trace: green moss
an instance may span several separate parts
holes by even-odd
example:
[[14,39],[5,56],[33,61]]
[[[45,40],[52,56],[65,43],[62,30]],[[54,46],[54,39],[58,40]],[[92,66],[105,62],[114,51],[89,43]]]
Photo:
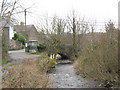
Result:
[[18,64],[15,63],[13,64],[11,64],[2,68],[3,69],[7,69],[5,68],[11,67]]

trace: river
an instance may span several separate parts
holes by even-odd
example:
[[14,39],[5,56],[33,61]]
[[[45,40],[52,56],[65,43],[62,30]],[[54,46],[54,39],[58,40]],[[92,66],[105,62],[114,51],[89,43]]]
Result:
[[55,67],[55,71],[49,74],[49,76],[52,80],[51,84],[52,84],[54,88],[93,88],[98,87],[99,83],[95,81],[88,79],[83,78],[75,74],[74,67],[73,69],[73,64],[66,64],[62,65],[60,64]]

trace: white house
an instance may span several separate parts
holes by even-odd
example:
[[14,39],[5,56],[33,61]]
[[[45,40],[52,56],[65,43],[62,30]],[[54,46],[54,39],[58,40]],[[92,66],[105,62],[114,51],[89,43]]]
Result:
[[12,39],[13,38],[15,33],[16,33],[14,30],[14,24],[11,24],[9,28],[9,39]]
[[6,32],[6,36],[10,38],[8,39],[12,39],[13,36],[14,38],[14,32],[15,34],[14,30],[13,26],[14,28],[14,23],[11,19],[10,22],[6,22],[8,21],[7,17],[4,17],[0,19],[0,29],[4,27],[5,28],[9,28],[5,30],[7,31],[4,32]]

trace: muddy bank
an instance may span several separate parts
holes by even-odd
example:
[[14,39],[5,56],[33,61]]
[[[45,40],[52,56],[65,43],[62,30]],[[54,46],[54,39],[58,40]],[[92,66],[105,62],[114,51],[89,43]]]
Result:
[[91,88],[100,87],[98,85],[100,84],[95,81],[89,80],[90,79],[85,79],[75,74],[75,72],[72,64],[70,64],[60,65],[60,64],[56,66],[54,72],[53,72],[48,75],[52,80],[51,84],[52,84],[54,88]]

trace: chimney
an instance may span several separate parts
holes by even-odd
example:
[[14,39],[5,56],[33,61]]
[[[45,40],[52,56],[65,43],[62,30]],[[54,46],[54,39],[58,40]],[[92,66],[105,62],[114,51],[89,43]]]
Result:
[[23,26],[24,26],[24,22],[21,22],[20,25]]
[[25,30],[25,27],[24,22],[21,22],[20,25],[20,30],[23,31]]

